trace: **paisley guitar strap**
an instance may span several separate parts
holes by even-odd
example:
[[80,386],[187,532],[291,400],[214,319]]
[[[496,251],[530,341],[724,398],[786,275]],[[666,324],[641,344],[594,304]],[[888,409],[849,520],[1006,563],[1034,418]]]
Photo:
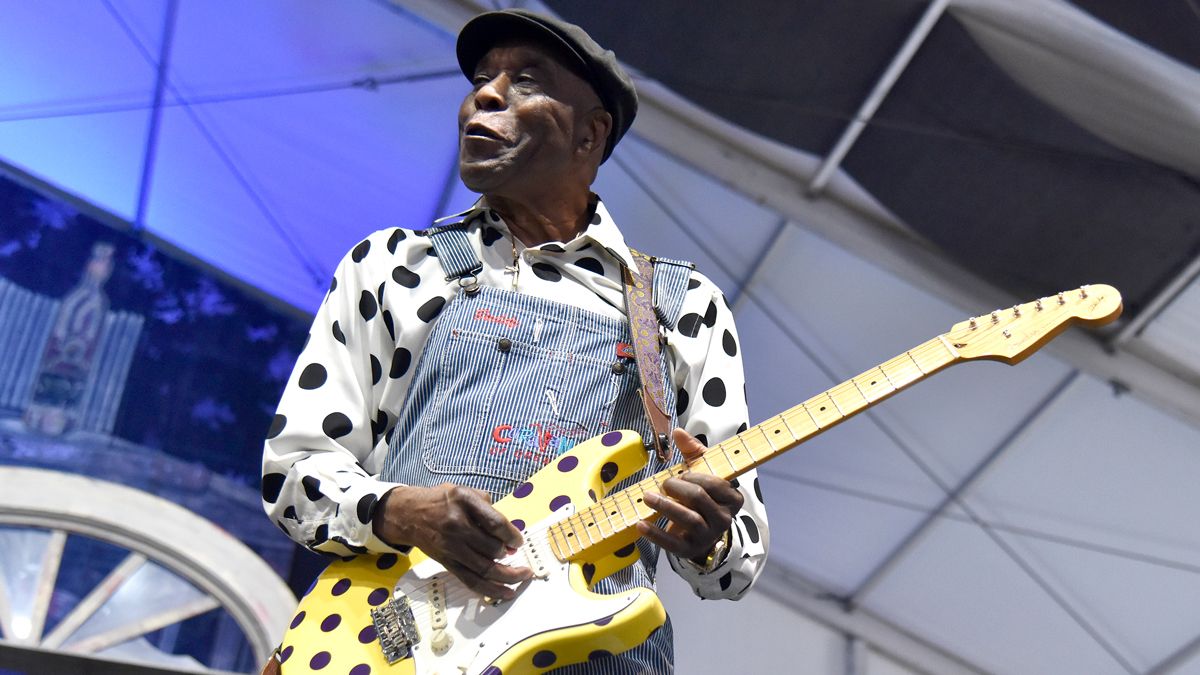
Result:
[[671,453],[669,437],[671,418],[666,409],[661,353],[662,341],[659,321],[654,309],[651,282],[654,276],[652,259],[644,254],[631,249],[637,269],[625,268],[624,281],[626,309],[630,324],[634,355],[640,376],[642,386],[639,392],[647,418],[651,425],[655,451],[660,462],[666,462]]

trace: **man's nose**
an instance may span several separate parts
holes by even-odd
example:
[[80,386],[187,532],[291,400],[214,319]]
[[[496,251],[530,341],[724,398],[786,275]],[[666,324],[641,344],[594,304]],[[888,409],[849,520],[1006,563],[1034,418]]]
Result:
[[474,101],[477,109],[491,111],[506,108],[506,95],[510,84],[507,75],[501,74],[485,83],[475,92]]

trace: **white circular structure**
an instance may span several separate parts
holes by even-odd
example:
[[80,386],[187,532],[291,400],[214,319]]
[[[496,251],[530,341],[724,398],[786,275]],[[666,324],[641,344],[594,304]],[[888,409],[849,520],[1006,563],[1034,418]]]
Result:
[[[256,659],[262,663],[277,643],[296,603],[294,596],[277,574],[252,550],[213,523],[167,500],[126,486],[55,471],[0,466],[0,606],[0,629],[5,640],[20,645],[164,663],[195,660],[164,653],[138,638],[217,608],[225,609],[240,628]],[[63,555],[68,536],[82,536],[126,549],[127,556],[48,631],[45,624],[60,568],[68,568],[73,561]]]

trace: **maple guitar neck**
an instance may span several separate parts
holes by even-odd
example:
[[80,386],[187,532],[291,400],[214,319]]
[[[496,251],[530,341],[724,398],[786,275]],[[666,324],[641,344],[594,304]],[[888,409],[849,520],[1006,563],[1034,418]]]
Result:
[[646,491],[662,493],[662,484],[668,478],[688,472],[705,473],[731,480],[948,366],[967,360],[996,360],[1015,365],[1074,323],[1100,325],[1114,320],[1121,313],[1121,296],[1111,285],[1091,285],[960,322],[951,329],[859,375],[849,379],[773,417],[711,447],[692,461],[675,465],[622,490],[613,493],[553,526],[550,531],[551,547],[560,560],[579,560],[617,539],[625,541],[636,522],[655,517],[657,512],[643,502]]

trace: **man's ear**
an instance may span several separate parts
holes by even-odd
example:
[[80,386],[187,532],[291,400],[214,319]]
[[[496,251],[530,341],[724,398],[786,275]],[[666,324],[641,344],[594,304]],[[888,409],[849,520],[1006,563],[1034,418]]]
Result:
[[580,148],[584,153],[589,155],[597,151],[602,154],[613,125],[612,116],[602,108],[598,107],[590,111],[585,121],[585,133],[581,139]]

